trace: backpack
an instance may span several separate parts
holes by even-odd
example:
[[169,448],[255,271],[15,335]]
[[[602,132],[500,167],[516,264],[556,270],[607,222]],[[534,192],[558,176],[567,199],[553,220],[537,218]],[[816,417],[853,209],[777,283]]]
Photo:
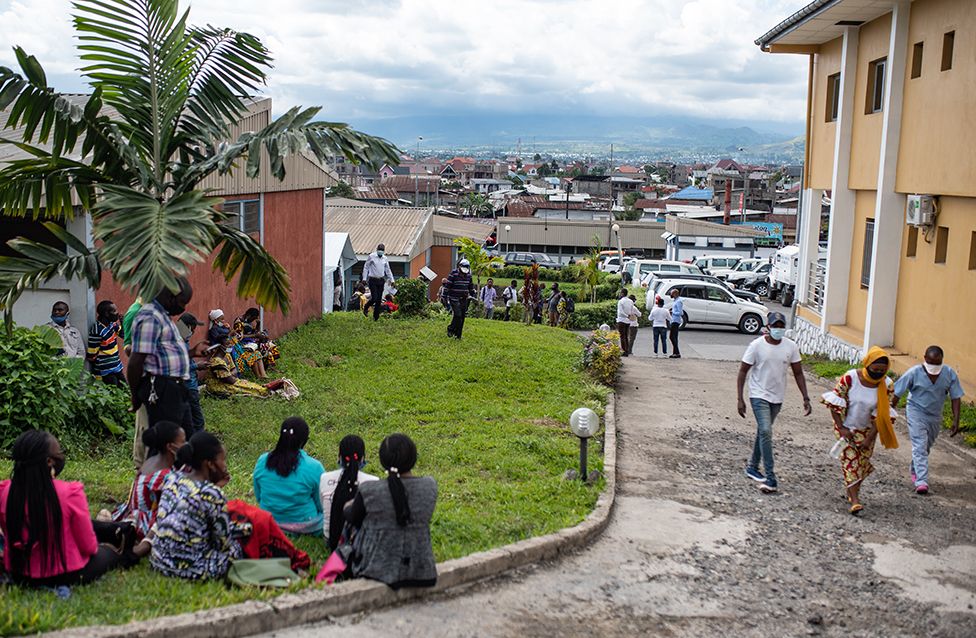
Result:
[[575,312],[575,300],[571,297],[566,297],[566,309],[569,314]]

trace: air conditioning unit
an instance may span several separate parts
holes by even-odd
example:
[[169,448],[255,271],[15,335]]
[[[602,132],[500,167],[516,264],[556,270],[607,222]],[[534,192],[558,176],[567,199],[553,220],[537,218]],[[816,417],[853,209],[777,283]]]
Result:
[[914,226],[929,226],[933,225],[935,219],[936,211],[935,197],[931,195],[908,195],[907,199],[906,218],[907,225]]

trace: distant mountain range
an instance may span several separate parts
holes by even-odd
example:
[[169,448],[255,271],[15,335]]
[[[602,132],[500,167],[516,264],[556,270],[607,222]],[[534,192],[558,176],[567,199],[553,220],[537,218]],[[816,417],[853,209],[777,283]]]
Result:
[[629,158],[667,158],[688,161],[716,156],[734,155],[744,160],[796,162],[803,156],[802,124],[773,122],[737,122],[693,119],[673,116],[645,117],[610,117],[579,115],[473,115],[412,116],[361,119],[350,122],[355,128],[390,139],[406,152],[415,154],[420,136],[420,152],[468,150],[473,153],[514,153],[520,144],[523,155],[538,153],[567,157],[588,155],[599,158],[608,155],[610,143],[614,145],[614,155],[622,160]]

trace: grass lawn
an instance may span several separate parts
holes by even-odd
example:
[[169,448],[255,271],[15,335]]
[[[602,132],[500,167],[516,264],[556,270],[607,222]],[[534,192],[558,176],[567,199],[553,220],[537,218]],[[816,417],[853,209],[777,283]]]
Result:
[[[357,313],[339,313],[295,330],[280,341],[283,353],[281,374],[295,381],[303,395],[295,401],[245,399],[204,401],[208,428],[225,442],[232,479],[226,490],[228,497],[254,501],[250,475],[258,455],[272,448],[282,419],[297,413],[309,422],[312,432],[307,451],[333,470],[339,440],[348,433],[357,433],[367,441],[367,472],[380,473],[376,449],[384,436],[397,430],[409,434],[419,446],[418,473],[436,477],[440,491],[431,531],[437,560],[450,559],[575,525],[591,511],[602,485],[590,488],[561,480],[561,474],[578,463],[578,444],[565,425],[571,410],[584,404],[602,412],[607,390],[594,384],[575,366],[582,348],[577,337],[567,331],[519,324],[467,319],[463,341],[449,340],[445,334],[447,319],[368,321]],[[59,600],[50,592],[0,586],[0,635],[21,634],[87,624],[114,624],[276,596],[281,590],[230,588],[219,582],[195,583],[166,578],[153,572],[145,561],[130,571],[111,574],[93,585],[74,588],[69,600]],[[63,479],[84,481],[93,513],[126,497],[132,477],[129,441],[117,441],[89,451],[69,450]],[[297,544],[312,555],[315,570],[327,556],[320,540],[304,537]],[[595,469],[603,469],[595,443],[590,443]],[[10,462],[0,461],[0,476],[9,476]]]

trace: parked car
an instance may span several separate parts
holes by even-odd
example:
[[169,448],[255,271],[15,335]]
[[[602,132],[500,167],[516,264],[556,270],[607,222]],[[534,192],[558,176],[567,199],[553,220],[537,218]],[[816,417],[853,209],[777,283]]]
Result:
[[[616,273],[620,271],[621,265],[621,258],[618,256],[607,256],[609,257],[602,258],[599,266],[600,270],[609,273]],[[625,266],[629,262],[635,259],[631,257],[625,256],[622,258],[622,262]]]
[[753,258],[746,258],[739,261],[734,267],[725,269],[719,268],[712,269],[709,273],[722,279],[726,279],[733,274],[738,274],[751,272],[756,268],[765,263],[769,263],[769,259]]
[[701,270],[694,265],[678,261],[656,260],[635,260],[624,264],[623,271],[629,276],[631,281],[639,282],[645,276],[649,273],[702,274]]
[[734,284],[736,288],[744,288],[753,290],[761,285],[765,286],[764,292],[755,291],[760,294],[768,294],[768,277],[773,265],[766,260],[762,260],[763,263],[759,264],[753,270],[734,271],[727,276],[725,280],[730,284]]
[[693,262],[699,268],[706,274],[717,276],[717,271],[732,270],[742,260],[742,256],[738,255],[722,254],[716,255],[707,255],[695,258]]
[[764,326],[764,318],[768,313],[768,309],[763,305],[736,298],[722,285],[703,281],[680,279],[659,279],[653,288],[648,289],[646,301],[649,307],[659,295],[665,300],[665,307],[670,310],[673,302],[670,296],[672,290],[677,289],[683,300],[683,314],[682,329],[691,324],[732,326],[747,334],[758,334]]
[[506,266],[529,266],[534,262],[543,268],[558,269],[562,269],[562,264],[553,260],[544,253],[520,252],[507,252],[504,259]]
[[654,286],[659,279],[667,279],[697,280],[720,285],[738,298],[755,303],[761,303],[760,296],[755,292],[739,287],[710,275],[706,275],[671,273],[648,273],[641,282],[641,286],[645,288],[650,288]]

